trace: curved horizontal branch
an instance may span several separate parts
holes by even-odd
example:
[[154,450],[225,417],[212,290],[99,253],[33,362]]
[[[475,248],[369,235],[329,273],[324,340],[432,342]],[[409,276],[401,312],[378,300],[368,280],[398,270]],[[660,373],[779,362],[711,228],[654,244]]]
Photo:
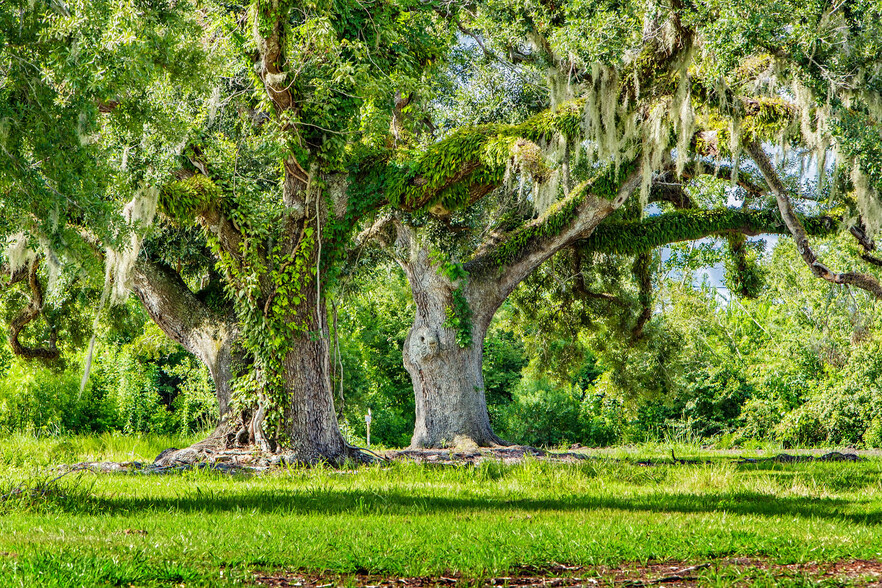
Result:
[[411,211],[427,209],[438,205],[447,210],[459,209],[469,205],[503,182],[507,166],[519,141],[538,142],[559,135],[571,140],[577,136],[581,127],[583,100],[576,100],[560,107],[555,111],[544,111],[517,125],[497,124],[483,125],[458,131],[405,160],[380,161],[380,188],[389,203],[402,210]]
[[43,307],[43,290],[37,274],[38,263],[35,259],[30,265],[27,275],[28,283],[31,293],[28,305],[10,322],[8,339],[12,350],[14,354],[27,360],[34,359],[53,361],[60,358],[60,351],[57,347],[57,331],[53,328],[51,329],[49,343],[47,347],[26,347],[19,340],[19,335],[24,328],[41,314]]
[[673,205],[677,209],[691,209],[695,208],[695,204],[690,197],[681,184],[672,182],[658,181],[654,181],[650,189],[649,200],[650,203],[663,202],[667,202]]
[[498,243],[484,245],[464,267],[471,277],[467,289],[467,297],[491,298],[493,303],[475,306],[482,308],[483,314],[474,316],[476,324],[488,323],[496,309],[514,289],[524,279],[546,260],[558,251],[590,233],[606,217],[621,206],[640,184],[641,172],[635,164],[622,169],[619,174],[611,173],[620,179],[616,182],[606,174],[592,182],[584,182],[575,188],[562,200],[551,207],[539,218],[509,233]]

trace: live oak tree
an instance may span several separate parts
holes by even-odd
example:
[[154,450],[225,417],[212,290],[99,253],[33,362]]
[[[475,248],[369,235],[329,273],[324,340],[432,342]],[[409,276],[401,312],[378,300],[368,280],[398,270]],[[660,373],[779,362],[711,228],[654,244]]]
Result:
[[[418,314],[404,348],[405,365],[412,377],[417,410],[412,446],[492,445],[500,442],[489,426],[481,368],[484,337],[496,310],[519,283],[559,249],[588,234],[631,195],[651,172],[641,173],[640,157],[649,152],[655,160],[659,156],[636,141],[641,107],[638,86],[629,79],[621,86],[598,84],[588,97],[560,103],[517,124],[495,124],[469,130],[459,129],[423,154],[420,163],[426,177],[418,176],[410,191],[392,201],[400,209],[417,212],[428,204],[428,212],[407,218],[397,215],[379,221],[364,234],[384,241],[409,277]],[[662,80],[682,61],[684,44],[662,45],[650,38],[643,49],[643,62],[630,64],[631,71],[643,79],[647,99],[669,84]],[[618,127],[615,117],[632,126],[630,136],[617,138],[618,128],[608,130],[616,144],[590,145],[580,167],[579,161],[590,133],[584,127],[584,114],[598,107],[597,97],[616,98],[620,92],[634,103],[617,112],[614,103],[607,123]],[[526,29],[514,41],[523,60],[555,69],[553,49]],[[433,178],[439,163],[460,173],[453,184],[443,173]],[[566,98],[567,88],[555,87],[553,99]],[[507,18],[495,6],[488,18]],[[484,53],[492,53],[479,38],[474,37]],[[394,227],[392,236],[382,234],[388,225]],[[514,198],[509,184],[520,185]],[[557,85],[561,72],[550,74]],[[433,183],[445,191],[433,194]],[[474,35],[457,21],[460,31]],[[441,243],[457,241],[452,248]],[[508,55],[515,49],[504,47]]]
[[[362,215],[385,202],[382,190],[348,190],[347,175],[388,165],[401,176],[399,163],[388,163],[395,143],[387,144],[394,93],[417,86],[442,56],[450,37],[447,23],[429,7],[390,2],[363,7],[357,2],[326,5],[256,2],[246,7],[159,2],[116,6],[82,3],[8,6],[3,29],[19,33],[4,48],[6,111],[17,115],[3,120],[9,164],[3,169],[10,207],[19,206],[24,215],[10,217],[10,240],[26,239],[25,250],[39,250],[58,268],[64,260],[83,260],[95,248],[104,259],[106,280],[99,308],[124,296],[130,279],[151,315],[167,333],[199,356],[212,370],[220,391],[227,386],[230,370],[213,365],[230,357],[228,343],[239,333],[249,369],[237,381],[237,408],[249,419],[247,440],[262,449],[285,447],[290,459],[307,462],[342,459],[352,454],[338,431],[329,391],[327,327],[324,302],[333,280],[334,260],[346,235]],[[178,230],[194,224],[203,230],[236,311],[233,323],[226,312],[210,312],[163,259],[138,259],[142,232],[152,222],[157,202],[166,221]],[[9,256],[12,274],[25,258]],[[200,91],[213,84],[216,92],[210,101]]]
[[190,146],[188,164],[162,192],[159,207],[168,218],[201,226],[223,273],[228,295],[233,301],[243,346],[252,368],[235,382],[234,404],[249,415],[249,437],[259,449],[283,452],[286,459],[299,462],[336,461],[360,455],[345,443],[338,428],[332,398],[326,301],[333,289],[345,243],[360,218],[388,202],[384,185],[405,174],[402,164],[392,158],[396,145],[392,118],[396,91],[403,92],[420,84],[443,55],[451,33],[431,8],[399,2],[314,4],[257,1],[230,23],[229,34],[242,67],[221,91],[217,125],[207,127],[204,139]]
[[[545,67],[551,91],[551,114],[535,115],[520,126],[486,126],[480,132],[517,139],[492,152],[480,138],[458,129],[424,156],[424,170],[453,161],[464,177],[443,189],[460,192],[459,207],[439,199],[428,201],[430,218],[394,215],[371,228],[402,265],[412,286],[418,316],[405,346],[405,364],[414,382],[418,418],[412,446],[499,443],[489,426],[480,367],[483,338],[494,312],[514,287],[553,253],[585,236],[628,197],[628,165],[636,166],[642,179],[641,198],[624,213],[639,221],[652,192],[683,207],[684,188],[728,169],[732,183],[750,192],[752,211],[695,211],[628,227],[611,225],[594,239],[597,252],[612,246],[638,253],[634,268],[640,279],[640,312],[632,332],[636,339],[651,314],[647,253],[653,246],[715,234],[727,234],[736,267],[737,289],[747,295],[757,290],[756,278],[750,274],[744,235],[785,230],[793,236],[813,273],[832,282],[858,286],[880,296],[878,281],[868,273],[835,273],[818,262],[806,239],[806,224],[792,211],[801,178],[785,183],[765,155],[771,148],[800,161],[803,168],[813,156],[821,185],[832,183],[828,208],[840,207],[838,218],[871,252],[878,218],[878,96],[877,5],[801,6],[789,12],[767,3],[738,4],[558,2],[479,3],[459,15],[458,29],[472,38],[488,60],[504,62],[512,69],[524,64]],[[504,182],[499,176],[474,180],[468,174],[475,168],[500,166],[507,159],[505,177],[515,177],[528,203],[500,200],[507,217],[484,208],[479,222],[456,213],[463,203],[470,206]],[[608,166],[615,169],[613,207],[579,200],[589,184],[574,186],[580,159],[594,162],[587,176]],[[456,154],[447,152],[455,139],[485,148],[482,154],[469,145]],[[812,230],[829,233],[832,219],[817,219]],[[385,224],[394,225],[394,234],[382,235]],[[561,123],[575,110],[574,124]],[[559,123],[542,126],[542,116]],[[426,202],[415,197],[415,208]]]
[[211,27],[198,18],[204,15],[195,3],[9,2],[0,7],[0,150],[0,185],[2,189],[2,233],[5,238],[4,265],[7,289],[18,282],[25,284],[25,307],[9,321],[9,339],[13,352],[26,359],[59,360],[59,336],[72,316],[63,312],[81,293],[97,291],[95,325],[105,306],[124,300],[131,285],[162,329],[206,364],[216,384],[221,414],[228,411],[231,375],[230,346],[238,329],[226,310],[210,308],[187,287],[172,265],[181,266],[182,252],[165,256],[178,262],[170,264],[142,251],[142,237],[153,221],[159,188],[180,165],[181,148],[205,114],[209,89],[199,70],[211,65]]

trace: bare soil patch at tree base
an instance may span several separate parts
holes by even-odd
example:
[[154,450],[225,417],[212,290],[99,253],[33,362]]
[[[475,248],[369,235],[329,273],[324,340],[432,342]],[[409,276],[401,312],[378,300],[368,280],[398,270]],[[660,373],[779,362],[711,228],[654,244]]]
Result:
[[347,575],[316,575],[305,573],[255,573],[252,579],[257,585],[273,588],[329,588],[341,586],[356,586],[362,588],[401,588],[460,587],[537,587],[561,588],[581,586],[637,587],[644,586],[689,587],[707,584],[708,579],[722,580],[723,585],[748,586],[760,581],[765,583],[795,581],[801,585],[817,585],[882,586],[882,562],[875,560],[845,560],[833,562],[814,562],[783,565],[760,559],[742,558],[728,558],[697,563],[669,560],[662,562],[624,564],[617,567],[600,566],[594,567],[566,566],[557,564],[544,567],[525,566],[514,571],[509,576],[489,577],[465,577],[454,573],[433,577],[400,577],[363,573]]
[[420,463],[430,463],[451,465],[460,464],[476,464],[488,459],[514,464],[522,462],[527,457],[537,459],[556,461],[574,461],[590,459],[587,455],[576,453],[549,452],[529,446],[512,446],[436,449],[416,449],[410,448],[399,450],[388,450],[379,455],[384,459],[392,461],[410,461]]

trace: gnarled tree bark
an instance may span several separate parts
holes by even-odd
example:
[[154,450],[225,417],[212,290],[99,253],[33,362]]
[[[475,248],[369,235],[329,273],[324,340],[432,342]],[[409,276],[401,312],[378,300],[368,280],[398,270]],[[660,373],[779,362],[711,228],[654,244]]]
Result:
[[167,336],[178,343],[191,353],[207,367],[214,383],[219,412],[219,421],[214,431],[208,438],[193,446],[180,451],[164,452],[160,460],[165,465],[179,461],[194,461],[207,453],[219,451],[225,448],[234,440],[236,423],[231,420],[231,385],[234,375],[234,346],[240,332],[234,315],[228,311],[212,309],[194,294],[175,271],[157,262],[142,258],[136,263],[133,274],[133,290],[151,318]]
[[[399,225],[399,240],[408,239],[411,255],[401,263],[411,287],[416,309],[414,323],[405,340],[403,351],[404,365],[411,377],[414,389],[416,413],[415,428],[411,443],[411,447],[488,446],[505,444],[492,430],[487,409],[482,370],[483,348],[482,343],[486,333],[487,324],[475,322],[471,325],[472,343],[464,348],[458,344],[455,330],[445,326],[454,286],[447,277],[440,274],[427,249],[416,245],[415,236],[409,227]],[[496,304],[489,296],[481,300],[470,300],[469,307],[483,305]],[[480,287],[473,294],[480,294]]]
[[[554,253],[581,238],[587,237],[599,223],[622,204],[639,184],[639,174],[634,173],[623,182],[618,194],[610,200],[584,194],[584,185],[572,191],[564,203],[577,202],[571,218],[556,232],[547,235],[534,230],[564,207],[554,209],[517,231],[528,231],[532,235],[512,254],[501,256],[501,245],[515,234],[506,235],[500,243],[486,243],[464,267],[468,276],[456,283],[439,271],[439,263],[431,258],[428,247],[418,241],[415,231],[401,222],[396,222],[395,258],[405,271],[411,287],[416,308],[415,320],[404,344],[404,364],[413,381],[416,406],[416,422],[411,444],[413,448],[494,446],[505,443],[492,431],[486,402],[482,370],[483,342],[493,317],[500,306],[519,284]],[[454,293],[457,289],[468,306],[470,343],[463,347],[457,340],[457,333],[448,320],[454,306]]]

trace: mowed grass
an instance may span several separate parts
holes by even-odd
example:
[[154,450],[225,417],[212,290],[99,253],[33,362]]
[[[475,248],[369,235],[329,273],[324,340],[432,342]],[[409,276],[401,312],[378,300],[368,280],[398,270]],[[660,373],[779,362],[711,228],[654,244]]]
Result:
[[[52,482],[56,474],[19,460],[0,459],[0,512],[0,586],[217,586],[250,584],[251,573],[260,570],[337,574],[372,573],[394,576],[460,575],[465,580],[513,574],[527,565],[541,570],[557,564],[591,567],[669,559],[698,563],[729,557],[763,558],[779,563],[882,558],[882,459],[854,463],[736,464],[728,457],[703,465],[638,465],[632,456],[648,457],[647,452],[630,452],[623,458],[602,457],[569,465],[529,460],[519,465],[435,466],[400,463],[347,470],[294,468],[250,476],[194,471],[168,475],[74,473]],[[106,455],[116,455],[125,442],[107,440]],[[659,460],[671,452],[653,446]],[[152,454],[126,457],[151,459]]]

